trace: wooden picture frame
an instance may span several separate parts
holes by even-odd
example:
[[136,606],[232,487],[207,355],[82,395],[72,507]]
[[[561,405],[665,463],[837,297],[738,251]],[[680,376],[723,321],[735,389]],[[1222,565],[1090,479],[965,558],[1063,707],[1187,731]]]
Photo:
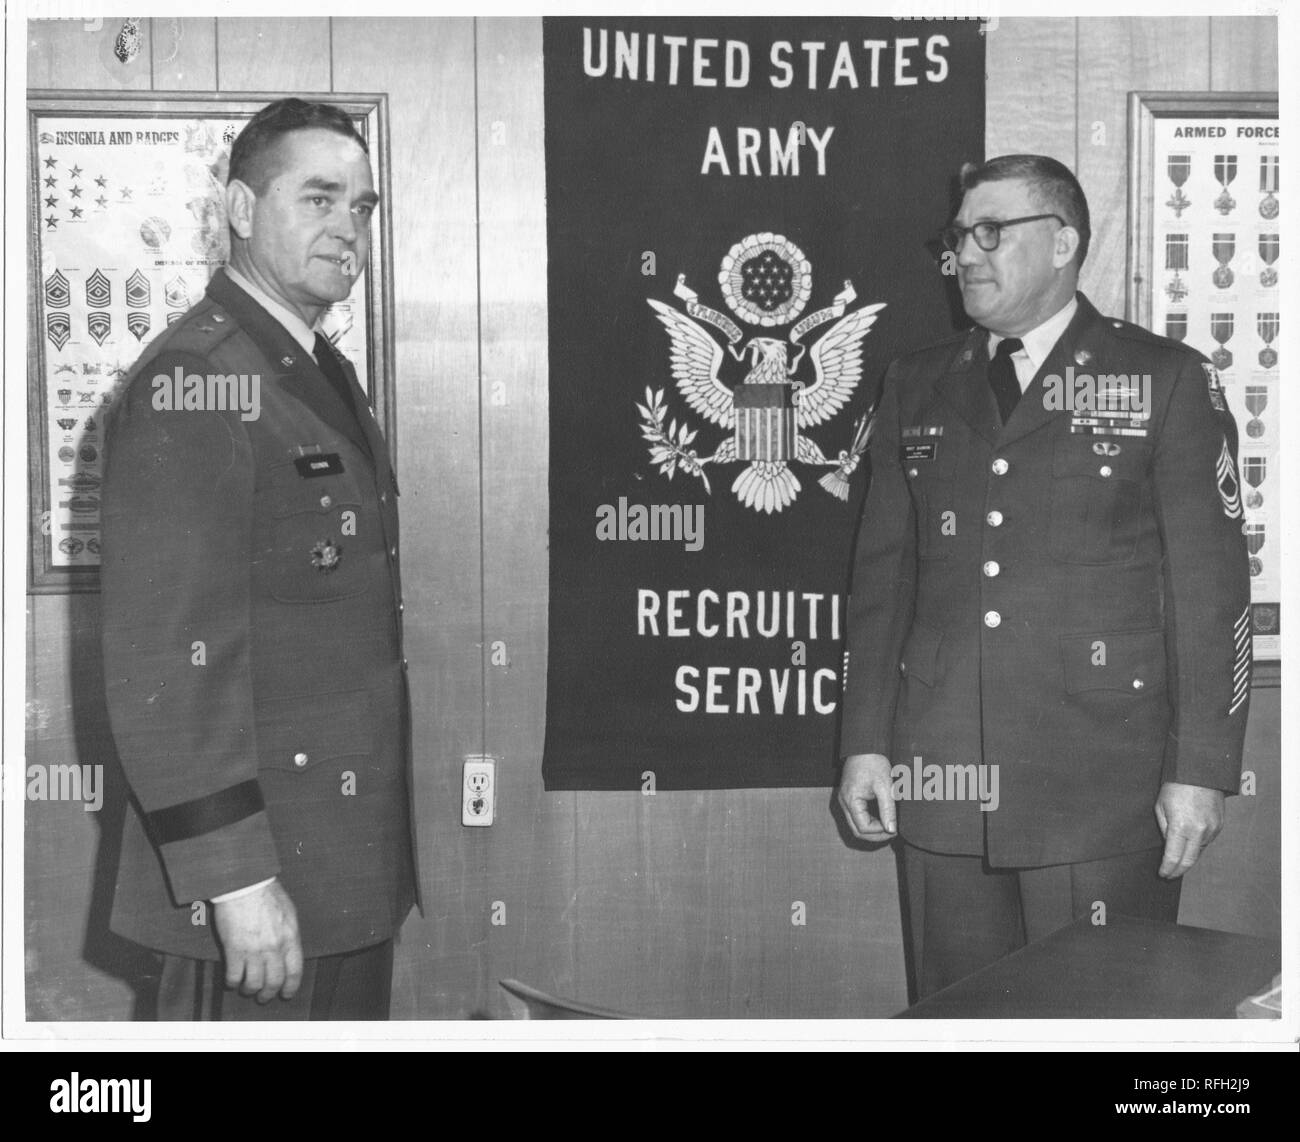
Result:
[[[230,144],[245,121],[284,93],[248,93],[211,95],[34,90],[28,94],[29,279],[28,312],[29,593],[40,594],[98,590],[98,483],[103,471],[103,417],[128,369],[151,338],[195,303],[229,250],[222,193]],[[371,257],[350,298],[327,311],[324,326],[340,351],[352,359],[373,403],[376,418],[395,454],[391,221],[382,204],[391,201],[386,94],[311,94],[309,98],[345,109],[366,141],[382,206],[372,223]]]
[[1280,674],[1282,570],[1279,557],[1282,529],[1279,470],[1279,355],[1273,345],[1280,331],[1279,251],[1280,243],[1278,95],[1260,92],[1135,92],[1129,93],[1128,138],[1129,207],[1126,294],[1126,318],[1154,332],[1183,341],[1204,353],[1213,363],[1212,377],[1238,422],[1239,490],[1251,561],[1251,620],[1257,685],[1276,685]]

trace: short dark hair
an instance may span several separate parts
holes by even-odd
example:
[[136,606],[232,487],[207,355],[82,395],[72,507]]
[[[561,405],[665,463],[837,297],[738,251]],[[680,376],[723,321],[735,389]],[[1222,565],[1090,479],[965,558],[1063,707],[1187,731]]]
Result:
[[298,98],[285,98],[268,104],[251,117],[232,145],[229,164],[228,180],[237,179],[246,183],[259,194],[265,191],[273,170],[271,161],[279,141],[286,135],[297,130],[318,129],[328,130],[353,140],[368,154],[368,147],[345,110],[333,104],[305,101]]
[[963,193],[985,182],[1016,179],[1028,182],[1033,199],[1042,210],[1056,213],[1078,232],[1080,239],[1076,263],[1081,266],[1088,252],[1091,234],[1089,209],[1085,195],[1076,177],[1064,164],[1050,157],[1031,154],[1014,154],[992,158],[979,165],[967,163],[961,170],[960,183]]

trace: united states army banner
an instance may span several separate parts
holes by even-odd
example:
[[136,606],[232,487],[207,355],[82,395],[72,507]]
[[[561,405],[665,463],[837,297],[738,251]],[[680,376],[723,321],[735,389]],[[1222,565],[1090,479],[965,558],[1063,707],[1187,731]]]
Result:
[[985,53],[979,21],[899,19],[592,19],[547,19],[544,32],[550,366],[550,599],[545,783],[549,790],[823,786],[833,779],[850,553],[868,469],[869,411],[890,356],[952,333],[958,308],[933,236],[951,215],[959,165],[983,159]]

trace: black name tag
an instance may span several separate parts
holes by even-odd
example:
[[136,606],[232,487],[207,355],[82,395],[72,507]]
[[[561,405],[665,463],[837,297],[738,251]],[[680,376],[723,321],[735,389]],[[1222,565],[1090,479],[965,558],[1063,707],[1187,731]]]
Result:
[[905,441],[902,445],[902,454],[904,463],[910,463],[918,461],[932,461],[937,458],[938,439],[927,439],[929,440]]
[[338,453],[315,453],[295,458],[294,463],[301,477],[306,478],[313,478],[342,473],[344,469]]

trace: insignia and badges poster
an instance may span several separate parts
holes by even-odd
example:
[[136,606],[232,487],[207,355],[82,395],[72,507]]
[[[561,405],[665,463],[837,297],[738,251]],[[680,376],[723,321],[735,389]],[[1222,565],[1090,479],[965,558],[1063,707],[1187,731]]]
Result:
[[890,357],[955,332],[952,279],[943,277],[935,234],[952,214],[958,166],[984,157],[984,44],[979,20],[862,19],[554,19],[544,21],[550,400],[550,567],[547,731],[543,770],[547,789],[639,789],[821,786],[833,780],[849,566],[868,470],[869,412]]
[[[81,114],[34,108],[31,115],[35,327],[31,349],[33,406],[39,405],[40,437],[31,441],[33,464],[33,521],[38,532],[34,574],[96,568],[100,559],[99,493],[104,467],[104,420],[121,382],[149,342],[201,299],[211,276],[229,255],[224,193],[230,146],[247,117],[219,111],[189,117],[142,114]],[[327,333],[367,378],[366,278],[363,274],[349,300],[331,308],[324,320]]]
[[1206,371],[1210,400],[1218,408],[1227,407],[1237,420],[1240,487],[1234,491],[1249,549],[1252,592],[1250,623],[1255,659],[1280,658],[1281,544],[1279,378],[1285,364],[1279,352],[1280,318],[1280,124],[1276,118],[1171,116],[1154,121],[1152,260],[1152,330],[1194,346],[1214,362]]

